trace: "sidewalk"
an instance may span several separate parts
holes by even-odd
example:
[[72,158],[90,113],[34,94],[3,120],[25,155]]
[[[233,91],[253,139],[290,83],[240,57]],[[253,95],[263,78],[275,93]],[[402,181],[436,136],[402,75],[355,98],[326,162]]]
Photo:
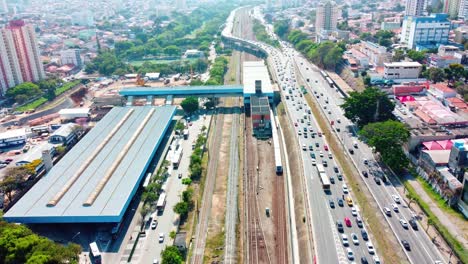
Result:
[[448,215],[440,209],[438,205],[431,199],[422,186],[417,180],[412,177],[410,179],[408,176],[407,180],[416,191],[422,200],[429,205],[431,210],[434,214],[444,225],[453,236],[466,248],[468,248],[468,242],[467,238],[468,234],[468,225],[465,220],[459,219],[453,216]]

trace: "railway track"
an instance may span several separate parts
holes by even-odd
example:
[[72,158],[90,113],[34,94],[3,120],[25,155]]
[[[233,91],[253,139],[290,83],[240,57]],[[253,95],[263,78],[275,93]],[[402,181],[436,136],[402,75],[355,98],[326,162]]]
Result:
[[246,246],[246,263],[253,264],[262,263],[271,263],[271,262],[261,224],[260,219],[257,197],[258,197],[258,168],[257,143],[253,135],[251,118],[246,115],[245,122],[246,131],[245,136],[245,160],[246,164],[244,173],[245,179],[244,184],[245,194],[244,198],[245,218],[246,227],[245,232],[246,232],[245,236],[247,241]]
[[208,225],[208,221],[211,209],[212,199],[214,189],[216,172],[217,170],[218,160],[216,157],[216,153],[220,148],[222,136],[222,131],[224,120],[224,100],[221,99],[215,121],[215,134],[214,132],[212,143],[209,149],[209,155],[216,158],[210,158],[205,183],[205,187],[202,200],[201,207],[198,218],[199,219],[196,231],[195,242],[191,264],[202,264],[203,262],[204,253],[206,241]]
[[275,215],[275,227],[276,231],[275,248],[277,260],[277,263],[288,263],[288,259],[287,250],[288,246],[287,239],[286,221],[287,217],[286,214],[285,195],[285,191],[284,176],[276,176],[274,186],[273,207],[273,211]]

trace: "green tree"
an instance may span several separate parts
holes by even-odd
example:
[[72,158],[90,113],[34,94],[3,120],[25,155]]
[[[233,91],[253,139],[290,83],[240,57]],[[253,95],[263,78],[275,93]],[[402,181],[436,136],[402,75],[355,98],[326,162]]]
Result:
[[388,121],[372,123],[365,125],[359,133],[362,137],[366,138],[369,145],[374,147],[381,155],[383,160],[389,167],[398,172],[402,171],[408,164],[408,160],[402,150],[402,145],[406,143],[410,136],[409,131],[403,123],[391,120],[386,120]]
[[370,87],[361,92],[350,92],[344,103],[341,107],[345,112],[346,117],[356,123],[361,127],[369,123],[374,122],[386,121],[393,118],[394,104],[389,99],[386,93],[374,87]]
[[185,127],[184,123],[179,120],[179,122],[178,120],[174,128],[175,130],[180,132],[181,131],[185,129]]
[[34,84],[30,82],[25,82],[7,90],[6,95],[7,97],[15,100],[16,102],[21,103],[25,102],[25,101],[41,95],[42,93],[38,85]]
[[201,178],[202,173],[202,169],[201,164],[197,163],[196,164],[192,164],[194,165],[190,167],[190,178],[193,180],[197,180]]
[[161,264],[181,264],[183,260],[182,254],[176,246],[167,246],[161,253]]
[[445,77],[445,73],[443,69],[438,68],[434,68],[432,67],[427,70],[424,75],[427,78],[433,82],[435,83],[443,81]]
[[181,51],[180,52],[180,48],[174,45],[171,45],[164,48],[164,53],[170,55],[179,55]]
[[173,209],[175,213],[179,214],[182,217],[180,218],[185,218],[189,211],[189,206],[187,202],[183,202],[183,201],[176,204]]
[[199,108],[198,98],[193,96],[190,96],[186,98],[181,102],[181,106],[186,113],[190,114],[198,110]]
[[425,52],[423,51],[410,50],[407,52],[407,56],[414,61],[416,61],[422,63],[425,59]]
[[403,60],[405,58],[405,54],[403,50],[402,49],[398,49],[394,51],[394,54],[392,59],[394,62],[398,62]]
[[274,31],[280,38],[284,38],[286,37],[289,30],[289,22],[286,20],[279,20],[274,23]]
[[465,70],[463,66],[464,65],[462,65],[458,63],[454,63],[449,65],[449,69],[450,69],[452,73],[453,79],[457,80],[461,79],[464,75]]

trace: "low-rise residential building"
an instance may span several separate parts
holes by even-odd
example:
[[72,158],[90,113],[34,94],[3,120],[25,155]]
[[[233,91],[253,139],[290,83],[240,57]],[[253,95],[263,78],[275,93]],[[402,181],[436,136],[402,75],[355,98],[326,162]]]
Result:
[[420,74],[422,69],[422,65],[420,63],[416,62],[393,62],[391,63],[384,63],[384,78],[387,79],[416,79],[418,78]]
[[451,98],[456,97],[457,93],[454,89],[448,87],[446,83],[437,83],[433,84],[430,84],[430,86],[429,93],[433,95],[436,98],[441,100],[442,99]]
[[200,58],[204,57],[204,55],[203,51],[201,51],[194,49],[188,49],[190,50],[186,50],[184,54],[184,58]]
[[461,26],[454,30],[455,35],[454,40],[456,42],[460,44],[464,43],[467,38],[468,40],[468,26]]
[[388,30],[392,31],[393,30],[400,29],[401,27],[401,22],[385,22],[385,21],[381,23],[381,30]]
[[451,45],[440,45],[438,49],[438,53],[436,53],[440,56],[452,56],[461,49],[458,48],[458,47]]
[[390,62],[391,57],[390,53],[387,52],[387,48],[385,47],[369,41],[362,41],[360,45],[360,49],[359,50],[369,58],[369,62],[374,66],[383,66],[384,63]]
[[430,63],[430,67],[441,68],[441,69],[449,67],[450,64],[459,63],[462,61],[458,58],[452,55],[443,56],[435,54],[432,54],[429,58]]

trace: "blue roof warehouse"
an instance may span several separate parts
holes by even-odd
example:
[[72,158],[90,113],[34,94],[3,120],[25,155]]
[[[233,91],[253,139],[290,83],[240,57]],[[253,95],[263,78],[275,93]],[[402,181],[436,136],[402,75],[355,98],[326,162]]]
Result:
[[167,130],[176,111],[176,106],[147,107],[136,107],[114,108],[59,162],[52,168],[50,172],[28,191],[4,216],[6,221],[25,223],[79,223],[120,222],[131,200],[136,192],[148,166],[157,150],[161,141]]

